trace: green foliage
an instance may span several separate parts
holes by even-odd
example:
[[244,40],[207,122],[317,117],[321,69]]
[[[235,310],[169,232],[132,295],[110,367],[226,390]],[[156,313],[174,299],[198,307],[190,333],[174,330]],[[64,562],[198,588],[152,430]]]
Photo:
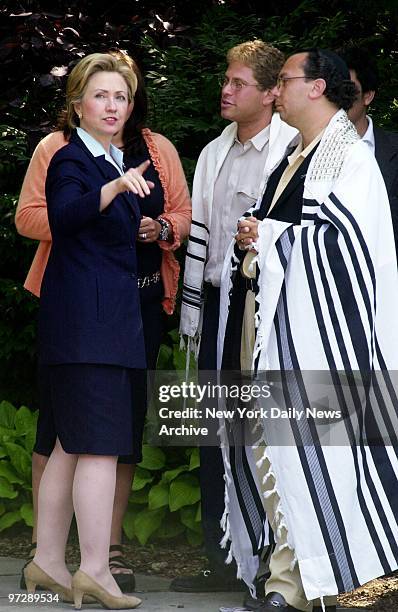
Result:
[[226,124],[219,115],[219,80],[225,69],[225,58],[227,50],[244,39],[253,38],[260,33],[259,19],[253,15],[243,17],[225,7],[215,5],[210,11],[206,12],[198,24],[191,32],[190,44],[170,45],[166,48],[161,47],[152,36],[145,34],[141,41],[146,67],[146,76],[151,107],[151,122],[154,127],[169,137],[181,152],[183,165],[189,182],[191,183],[196,161],[201,149],[211,140],[217,136]]
[[33,510],[31,500],[31,455],[34,444],[37,420],[37,414],[30,411],[27,407],[23,406],[17,410],[10,402],[2,401],[0,405],[0,497],[2,501],[0,505],[0,532],[10,527],[16,523],[22,522],[29,526],[33,526]]
[[[200,490],[198,476],[198,449],[187,448],[163,450],[143,444],[143,461],[137,466],[128,507],[123,526],[126,535],[129,539],[136,538],[142,545],[155,538],[169,539],[184,534],[192,545],[201,544],[200,507]],[[31,498],[31,457],[35,440],[38,412],[33,412],[23,405],[17,410],[10,402],[1,401],[0,409],[0,533],[18,523],[23,523],[29,526],[33,526],[33,510]]]
[[[187,351],[180,349],[180,339],[177,327],[166,334],[163,345],[161,345],[157,362],[157,370],[170,370],[185,371],[186,367]],[[189,362],[190,371],[193,372],[196,370],[196,363],[192,356],[190,356],[190,364]]]
[[5,188],[10,191],[17,190],[20,185],[25,165],[29,158],[27,150],[27,140],[26,133],[21,130],[5,125],[0,125],[0,191],[3,192]]
[[152,538],[170,539],[184,533],[189,543],[195,546],[199,545],[202,541],[200,518],[200,489],[198,477],[198,449],[189,448],[169,449],[163,450],[144,445],[142,463],[137,467],[129,503],[129,507],[124,519],[123,527],[126,535],[129,539],[136,537],[140,543],[144,544]]

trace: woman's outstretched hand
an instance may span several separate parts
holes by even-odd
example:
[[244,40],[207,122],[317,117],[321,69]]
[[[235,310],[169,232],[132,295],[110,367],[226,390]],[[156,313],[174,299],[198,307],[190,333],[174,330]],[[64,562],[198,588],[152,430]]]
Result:
[[103,186],[101,190],[100,211],[104,210],[118,194],[127,191],[134,193],[143,198],[150,194],[150,189],[154,189],[154,183],[151,181],[146,181],[143,176],[152,161],[146,160],[135,168],[131,168],[123,175]]
[[154,183],[151,181],[146,181],[143,176],[143,175],[148,168],[151,163],[151,160],[146,160],[139,165],[135,168],[131,168],[120,178],[125,178],[128,182],[128,191],[131,191],[140,197],[144,197],[150,194],[150,189],[154,189]]

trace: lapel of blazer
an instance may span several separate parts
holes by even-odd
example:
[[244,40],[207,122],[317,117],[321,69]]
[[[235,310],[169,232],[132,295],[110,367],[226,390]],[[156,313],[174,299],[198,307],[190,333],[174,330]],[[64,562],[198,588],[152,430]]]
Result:
[[396,143],[392,142],[388,134],[383,130],[379,128],[374,128],[375,146],[375,156],[379,166],[385,182],[387,190],[390,196],[390,191],[397,174],[397,164],[395,163],[395,158],[398,154],[398,134],[397,136]]
[[118,177],[119,175],[116,169],[110,163],[105,160],[105,154],[98,157],[95,157],[78,136],[76,131],[73,131],[70,138],[70,142],[72,142],[81,149],[84,154],[93,162],[98,169],[101,175],[108,181],[112,180]]
[[[79,137],[76,131],[73,131],[70,138],[70,141],[77,145],[91,160],[95,165],[104,179],[108,182],[117,178],[120,176],[116,168],[109,162],[105,158],[105,154],[98,157],[94,156]],[[139,225],[141,215],[136,197],[132,197],[132,194],[125,192],[118,194],[128,206],[135,218],[136,223]]]

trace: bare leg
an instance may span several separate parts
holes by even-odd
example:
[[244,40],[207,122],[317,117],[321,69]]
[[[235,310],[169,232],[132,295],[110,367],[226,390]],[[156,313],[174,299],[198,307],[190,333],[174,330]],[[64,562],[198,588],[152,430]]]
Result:
[[[129,496],[131,491],[131,487],[135,469],[135,465],[118,463],[116,475],[116,485],[112,519],[111,534],[110,545],[121,545],[122,541],[122,526],[125,513],[127,509]],[[131,569],[114,567],[111,571],[114,574],[120,573],[131,574],[133,573]],[[114,550],[109,553],[109,558],[120,556],[122,550]]]
[[[122,540],[122,525],[124,516],[127,509],[130,492],[135,469],[135,465],[129,464],[117,464],[115,497],[113,509],[111,532],[111,544],[116,545],[121,544]],[[34,523],[32,533],[32,542],[36,542],[37,538],[38,492],[41,478],[48,461],[49,457],[34,452],[32,455],[32,488],[34,519]],[[132,573],[132,570],[125,568],[114,568],[112,573]],[[119,555],[121,551],[115,551],[110,553],[110,557]]]
[[58,438],[54,449],[48,461],[40,482],[38,498],[37,547],[34,561],[47,573],[60,584],[71,588],[71,576],[65,564],[65,549],[73,513],[72,498],[72,485],[78,456],[64,452]]
[[38,495],[40,482],[45,468],[47,464],[49,457],[33,452],[32,457],[32,489],[33,505],[34,521],[32,533],[32,542],[36,542],[37,538],[37,525],[38,503]]
[[111,531],[111,544],[121,544],[122,540],[122,529],[123,519],[127,508],[135,469],[135,465],[118,463],[116,474],[116,482]]
[[115,491],[117,457],[106,456],[80,455],[78,459],[73,486],[73,499],[79,535],[81,558],[80,569],[91,577],[110,593],[116,596],[121,596],[121,592],[110,572],[108,558],[109,554],[112,514]]

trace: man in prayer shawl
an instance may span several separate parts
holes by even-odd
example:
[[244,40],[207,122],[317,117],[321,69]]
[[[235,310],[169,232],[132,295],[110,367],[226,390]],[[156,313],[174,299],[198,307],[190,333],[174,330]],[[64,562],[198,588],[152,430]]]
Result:
[[[261,202],[239,221],[235,245],[231,245],[222,272],[218,364],[224,370],[250,370],[253,380],[278,372],[281,392],[272,392],[273,405],[285,408],[290,417],[285,420],[259,417],[255,442],[243,448],[240,422],[226,421],[221,428],[226,484],[223,546],[229,545],[228,561],[235,558],[239,576],[252,588],[260,550],[271,541],[277,544],[270,563],[271,573],[259,611],[336,611],[336,594],[353,590],[368,581],[397,569],[398,554],[397,405],[391,370],[398,367],[398,280],[391,215],[385,185],[373,154],[359,136],[346,114],[357,94],[346,64],[332,51],[315,49],[292,55],[284,64],[274,91],[280,117],[301,132],[301,142],[272,174]],[[327,404],[343,417],[337,420],[338,442],[333,445],[333,425],[326,426],[308,413],[307,407]],[[316,395],[317,373],[328,378],[328,398]],[[253,435],[253,422],[246,423]]]
[[[244,42],[230,49],[227,54],[227,67],[221,86],[220,109],[222,117],[230,122],[218,137],[209,143],[201,152],[195,171],[192,193],[192,222],[186,257],[181,309],[180,334],[187,337],[187,360],[192,349],[197,356],[201,382],[205,383],[210,373],[216,370],[221,273],[226,251],[235,231],[238,218],[255,204],[264,192],[268,177],[285,155],[286,149],[297,134],[297,130],[285,124],[273,110],[274,97],[271,93],[284,60],[283,54],[273,46],[259,40]],[[171,582],[171,590],[190,592],[230,591],[242,589],[242,583],[235,578],[235,568],[225,565],[223,552],[218,545],[223,534],[219,522],[224,508],[223,462],[215,431],[214,439],[199,448],[200,460],[201,512],[205,550],[208,561],[206,569],[195,575],[179,576]]]

